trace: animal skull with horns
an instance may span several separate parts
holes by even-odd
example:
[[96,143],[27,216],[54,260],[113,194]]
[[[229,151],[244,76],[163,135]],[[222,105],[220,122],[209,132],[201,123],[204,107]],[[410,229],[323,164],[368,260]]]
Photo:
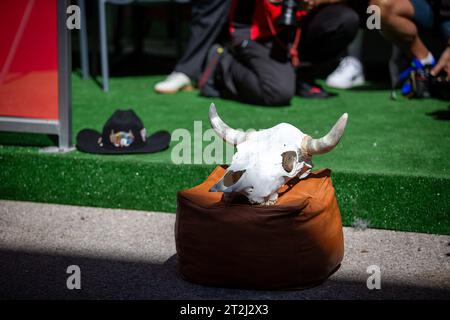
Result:
[[218,115],[214,104],[211,103],[209,113],[210,123],[217,135],[229,143],[237,147],[237,151],[232,158],[232,162],[221,179],[211,187],[210,192],[224,192],[224,198],[229,199],[238,194],[244,195],[253,204],[274,205],[278,198],[278,189],[288,181],[297,176],[301,179],[308,175],[313,165],[311,159],[313,155],[329,152],[337,145],[344,132],[348,117],[347,113],[343,114],[327,135],[319,139],[314,139],[292,125],[285,123],[281,123],[271,128],[258,131],[246,132],[229,127]]

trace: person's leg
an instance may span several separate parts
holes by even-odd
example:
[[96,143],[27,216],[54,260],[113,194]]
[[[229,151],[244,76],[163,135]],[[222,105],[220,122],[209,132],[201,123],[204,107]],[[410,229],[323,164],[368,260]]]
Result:
[[[429,56],[430,52],[426,47],[420,38],[416,24],[413,20],[415,16],[415,9],[412,1],[408,0],[371,0],[370,4],[379,6],[381,10],[381,30],[384,36],[397,45],[411,58],[416,58],[420,60],[425,59]],[[423,14],[428,7],[426,2],[422,0],[413,3],[424,7],[418,13]]]
[[362,51],[363,33],[362,29],[360,29],[354,41],[348,46],[347,51],[347,55],[340,60],[339,64],[335,70],[327,76],[326,81],[327,86],[334,88],[345,89],[354,88],[352,87],[363,85],[365,81],[363,66],[361,62],[362,56]]
[[225,96],[239,100],[247,103],[263,105],[288,105],[295,92],[295,73],[285,50],[274,45],[270,44],[263,44],[253,41],[245,41],[242,45],[236,48],[236,52],[234,56],[228,55],[222,59],[220,70],[221,83],[225,90]]
[[197,82],[201,74],[204,62],[209,50],[216,41],[218,37],[223,30],[225,25],[231,0],[194,0],[192,6],[191,34],[185,52],[175,67],[173,72],[164,80],[158,83],[154,86],[154,90],[159,93],[175,93],[181,90],[192,89],[192,82]]
[[442,36],[443,40],[448,42],[448,39],[450,39],[450,20],[444,20],[446,21],[441,21],[439,24],[440,31]]
[[332,4],[318,7],[311,11],[302,24],[302,34],[299,47],[300,59],[301,60],[313,63],[321,63],[327,60],[335,57],[344,52],[348,45],[352,42],[356,35],[359,27],[359,17],[352,9],[342,4]]
[[331,60],[336,59],[344,53],[349,43],[355,38],[359,25],[359,18],[355,11],[343,4],[331,4],[317,7],[310,12],[302,22],[302,34],[298,50],[300,55],[300,61],[307,62],[312,66],[308,68],[299,68],[297,74],[297,95],[307,98],[327,98],[333,96],[314,82],[314,74],[321,64]]
[[363,30],[359,29],[357,34],[355,38],[350,44],[347,49],[348,56],[349,56],[359,59],[357,60],[361,60],[362,58],[363,37]]
[[331,73],[330,73],[326,79],[326,85],[333,88],[348,89],[365,84],[365,77],[362,63],[363,53],[363,45],[364,29],[366,25],[367,17],[367,9],[369,0],[347,0],[346,3],[358,16],[360,21],[359,29],[353,41],[348,46],[344,57],[342,57],[336,69]]
[[175,67],[175,71],[186,74],[192,81],[197,81],[201,73],[203,64],[210,48],[215,43],[227,20],[230,0],[197,0],[193,2],[192,13],[191,34],[184,54]]

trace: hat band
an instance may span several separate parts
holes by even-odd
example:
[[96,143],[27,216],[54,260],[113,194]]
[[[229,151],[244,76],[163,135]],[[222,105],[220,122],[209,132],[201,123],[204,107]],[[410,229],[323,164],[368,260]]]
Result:
[[132,130],[124,131],[114,131],[112,128],[109,135],[104,133],[103,136],[99,137],[97,142],[100,147],[111,148],[126,148],[141,145],[145,143],[147,139],[146,134],[147,133],[145,128],[142,128],[139,133],[140,137],[135,134]]
[[[130,129],[128,132],[122,131],[114,132],[114,130],[111,130],[111,132],[109,136],[109,141],[114,147],[119,148],[128,147],[134,143],[135,139],[135,137],[132,131]],[[103,146],[103,139],[99,137],[98,143],[102,148]]]

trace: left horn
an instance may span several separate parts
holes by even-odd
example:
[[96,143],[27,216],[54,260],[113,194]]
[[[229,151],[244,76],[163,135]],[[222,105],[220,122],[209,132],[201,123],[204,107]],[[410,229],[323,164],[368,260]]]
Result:
[[209,119],[211,126],[214,130],[222,139],[228,143],[236,146],[237,145],[246,140],[247,134],[243,131],[234,129],[230,127],[221,119],[217,113],[214,103],[211,103],[209,111]]

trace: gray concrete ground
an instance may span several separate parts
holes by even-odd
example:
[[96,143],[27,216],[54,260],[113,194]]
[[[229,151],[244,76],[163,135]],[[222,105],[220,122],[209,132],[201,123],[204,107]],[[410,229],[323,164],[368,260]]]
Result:
[[[369,229],[360,231],[345,227],[345,257],[341,267],[330,279],[320,286],[303,291],[255,291],[207,287],[189,283],[181,279],[177,272],[177,263],[174,241],[174,214],[56,205],[8,201],[0,201],[0,298],[67,299],[384,299],[450,299],[450,236],[443,236]],[[81,270],[81,290],[68,290],[66,286],[68,265],[78,265]],[[366,283],[369,265],[379,265],[381,272],[381,290],[368,290]]]

